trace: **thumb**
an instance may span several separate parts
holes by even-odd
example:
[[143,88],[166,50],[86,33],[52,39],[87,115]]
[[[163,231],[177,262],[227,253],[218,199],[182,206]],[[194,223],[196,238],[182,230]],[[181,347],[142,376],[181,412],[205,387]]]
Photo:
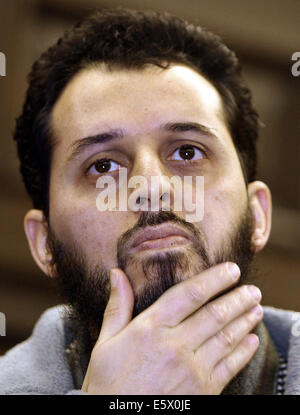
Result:
[[134,297],[132,288],[126,275],[120,268],[115,268],[110,270],[110,279],[111,287],[110,296],[104,314],[102,326],[97,344],[101,344],[115,335],[128,325],[132,318],[132,314],[134,303]]

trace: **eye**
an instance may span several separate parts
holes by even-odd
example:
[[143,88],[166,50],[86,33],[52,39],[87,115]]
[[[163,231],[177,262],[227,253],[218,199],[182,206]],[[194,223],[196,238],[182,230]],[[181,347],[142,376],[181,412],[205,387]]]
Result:
[[120,166],[119,164],[109,159],[99,159],[91,165],[87,171],[87,175],[95,175],[107,173],[117,170],[121,167]]
[[183,145],[174,152],[171,159],[175,160],[179,160],[192,161],[204,158],[205,156],[204,152],[197,147],[189,144],[185,144],[187,145]]

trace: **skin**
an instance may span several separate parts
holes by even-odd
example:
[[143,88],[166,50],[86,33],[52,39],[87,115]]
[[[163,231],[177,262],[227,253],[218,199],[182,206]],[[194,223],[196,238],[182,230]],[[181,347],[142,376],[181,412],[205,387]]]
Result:
[[[201,230],[209,254],[212,258],[230,235],[249,204],[254,221],[252,248],[254,252],[260,251],[268,240],[271,224],[271,193],[264,183],[256,181],[246,186],[237,153],[224,118],[221,99],[215,88],[197,72],[183,65],[173,65],[166,70],[151,66],[141,70],[108,71],[102,66],[86,69],[77,74],[67,86],[54,106],[51,123],[56,143],[53,154],[50,183],[50,223],[57,236],[67,244],[76,241],[84,252],[91,266],[95,266],[101,252],[101,260],[117,281],[112,287],[99,339],[93,351],[83,387],[84,391],[91,393],[188,393],[219,394],[226,385],[252,358],[258,346],[257,336],[248,334],[263,316],[260,306],[251,311],[260,301],[260,293],[254,297],[246,286],[237,288],[206,305],[207,301],[236,282],[240,272],[230,273],[227,262],[196,274],[168,290],[149,308],[132,320],[133,293],[141,290],[145,281],[141,266],[126,270],[126,274],[117,267],[116,240],[137,222],[140,211],[100,212],[96,209],[96,198],[99,193],[95,183],[99,175],[95,169],[87,170],[92,163],[101,158],[112,158],[117,164],[128,169],[128,178],[137,175],[145,176],[150,186],[150,176],[167,176],[202,175],[205,179],[204,219],[195,225]],[[50,264],[51,256],[47,248],[47,227],[42,212],[32,209],[25,216],[25,230],[33,257],[42,270],[49,276],[56,275]],[[110,129],[121,129],[125,132],[122,138],[90,146],[74,159],[70,160],[74,143],[85,137],[101,133]],[[162,132],[160,126],[169,122],[197,122],[212,130],[214,137],[193,132],[176,133]],[[182,144],[189,144],[205,150],[197,160],[190,162],[176,159],[175,152]],[[155,254],[156,250],[148,249],[137,253],[137,258]],[[187,249],[187,244],[175,245],[164,249]],[[106,173],[117,179],[118,170]],[[187,211],[175,213],[184,219]],[[189,262],[194,266],[195,258],[191,257]]]

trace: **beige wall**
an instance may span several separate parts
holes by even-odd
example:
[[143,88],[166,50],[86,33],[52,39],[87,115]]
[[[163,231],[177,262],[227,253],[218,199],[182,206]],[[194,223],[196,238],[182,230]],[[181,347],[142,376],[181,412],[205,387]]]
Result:
[[78,18],[86,13],[86,7],[122,4],[133,7],[167,10],[202,24],[223,36],[225,40],[239,55],[244,65],[246,77],[253,90],[255,101],[265,125],[259,145],[259,177],[270,185],[274,201],[273,229],[269,245],[257,258],[260,271],[257,284],[263,289],[263,303],[284,308],[300,310],[300,257],[299,252],[300,222],[299,218],[300,192],[299,157],[300,151],[300,77],[294,78],[291,74],[291,54],[300,49],[300,31],[299,27],[300,5],[298,0],[258,0],[252,1],[230,0],[222,1],[212,0],[208,1],[194,0],[183,2],[179,0],[124,1],[70,0],[23,0],[0,0],[0,51],[6,53],[7,65],[7,76],[0,78],[0,130],[1,136],[0,191],[0,311],[6,314],[6,337],[0,337],[0,353],[29,335],[34,323],[42,311],[58,302],[50,283],[33,262],[23,232],[23,216],[31,204],[25,193],[19,172],[12,135],[15,117],[20,113],[26,87],[26,77],[31,65],[41,52]]

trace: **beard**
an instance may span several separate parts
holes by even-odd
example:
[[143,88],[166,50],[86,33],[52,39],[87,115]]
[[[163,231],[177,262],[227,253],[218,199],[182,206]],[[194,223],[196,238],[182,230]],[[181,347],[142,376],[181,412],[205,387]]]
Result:
[[[201,231],[191,223],[187,222],[173,213],[165,211],[153,212],[142,212],[136,225],[124,233],[117,242],[117,253],[118,267],[124,271],[132,285],[133,279],[130,270],[140,269],[143,273],[144,282],[143,287],[134,293],[134,301],[133,318],[150,306],[168,289],[179,282],[219,263],[229,261],[237,263],[241,271],[241,277],[236,286],[252,282],[252,274],[251,269],[253,254],[251,246],[252,224],[252,216],[247,208],[232,232],[221,245],[220,249],[216,252],[209,254],[205,238]],[[90,267],[86,256],[79,246],[74,244],[66,244],[58,239],[49,225],[48,240],[48,248],[52,255],[52,266],[54,267],[58,292],[62,300],[66,305],[66,318],[76,326],[76,335],[80,340],[85,353],[90,353],[100,333],[105,309],[108,302],[110,292],[109,271],[99,259],[97,266]],[[187,231],[192,237],[192,244],[181,249],[174,249],[167,251],[156,251],[148,255],[143,259],[138,259],[127,251],[128,244],[137,231],[146,227],[158,225],[166,222],[175,223]],[[235,287],[227,290],[217,294],[214,299]]]

